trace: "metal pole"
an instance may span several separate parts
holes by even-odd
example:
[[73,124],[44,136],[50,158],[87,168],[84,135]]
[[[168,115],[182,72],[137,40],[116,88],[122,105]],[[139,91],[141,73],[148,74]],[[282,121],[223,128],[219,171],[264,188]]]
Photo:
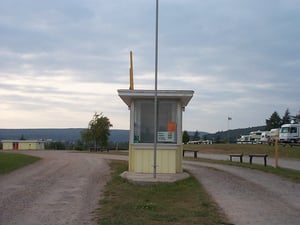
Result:
[[158,114],[157,99],[157,80],[158,62],[158,0],[156,0],[156,21],[155,40],[155,87],[154,106],[154,154],[153,177],[156,178],[157,159],[157,119]]
[[229,135],[229,123],[230,119],[228,118],[230,118],[228,115],[227,122],[227,141],[228,145],[230,142],[229,138],[230,140]]
[[229,143],[229,117],[227,117],[227,143]]

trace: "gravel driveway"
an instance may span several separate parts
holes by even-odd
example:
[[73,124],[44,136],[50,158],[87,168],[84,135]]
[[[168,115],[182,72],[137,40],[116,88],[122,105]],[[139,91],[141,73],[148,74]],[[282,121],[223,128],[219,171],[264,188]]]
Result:
[[[0,225],[13,225],[17,224],[28,225],[74,225],[95,224],[92,213],[98,206],[101,191],[106,183],[110,178],[110,170],[108,162],[105,158],[113,158],[98,154],[80,153],[69,153],[65,151],[31,151],[23,153],[42,157],[43,159],[33,164],[20,169],[8,174],[0,176]],[[116,156],[114,158],[125,158]]]
[[204,163],[189,161],[184,161],[184,168],[188,170],[201,182],[217,203],[223,210],[231,222],[237,225],[300,225],[300,184],[293,183],[274,175],[265,173],[255,170],[223,165]]
[[[5,175],[0,175],[0,225],[74,225],[95,224],[92,212],[98,207],[101,191],[106,183],[110,178],[109,159],[116,159],[127,160],[128,156],[121,156],[60,151],[27,151],[23,153],[39,156],[44,158],[38,162]],[[237,225],[300,225],[300,184],[296,184],[274,175],[248,169],[230,166],[190,161],[184,161],[184,168],[188,170],[200,181],[229,218],[231,222]]]

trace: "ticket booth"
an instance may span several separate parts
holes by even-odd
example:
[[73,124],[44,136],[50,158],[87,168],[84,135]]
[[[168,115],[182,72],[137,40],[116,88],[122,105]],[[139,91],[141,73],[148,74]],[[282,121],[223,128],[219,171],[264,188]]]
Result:
[[[182,139],[182,113],[193,96],[194,91],[188,90],[157,90],[157,107],[158,111],[157,122],[156,169],[157,173],[182,173],[182,152],[183,148]],[[125,103],[130,111],[130,124],[129,147],[129,172],[142,173],[152,173],[154,164],[154,98],[155,94],[154,90],[123,90],[118,90],[119,96]]]

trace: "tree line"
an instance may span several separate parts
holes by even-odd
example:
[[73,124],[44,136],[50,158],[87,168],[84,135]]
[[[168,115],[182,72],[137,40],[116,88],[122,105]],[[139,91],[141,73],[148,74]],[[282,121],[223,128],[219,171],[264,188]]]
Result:
[[277,111],[274,111],[270,117],[268,118],[270,119],[266,119],[266,125],[265,130],[269,130],[268,131],[272,129],[279,128],[284,124],[288,124],[292,122],[299,123],[300,121],[300,111],[294,116],[291,115],[289,110],[288,107],[285,111],[284,115],[281,118]]
[[219,131],[213,134],[207,134],[202,137],[199,136],[199,132],[197,131],[194,132],[194,135],[189,135],[189,131],[183,131],[182,142],[186,143],[190,141],[198,141],[201,139],[207,140],[206,139],[212,140],[216,143],[223,143],[227,142],[229,137],[229,142],[231,143],[235,142],[237,138],[241,135],[247,134],[251,132],[251,131],[255,131],[259,130],[264,131],[264,130],[269,131],[272,129],[279,128],[284,124],[288,124],[292,122],[292,121],[296,123],[300,123],[300,110],[294,117],[290,112],[288,108],[287,108],[284,113],[282,117],[280,117],[279,113],[276,111],[273,112],[269,118],[265,120],[265,125],[260,126],[256,127],[243,128],[225,131]]
[[101,150],[108,150],[108,148],[113,148],[112,144],[108,142],[110,134],[110,127],[112,127],[112,123],[111,125],[109,118],[100,113],[95,112],[95,113],[92,118],[89,122],[88,124],[88,128],[81,131],[81,140],[77,140],[77,142],[75,143],[63,142],[50,142],[45,144],[45,148],[48,149],[63,150],[68,149],[81,150],[85,150],[87,149],[96,151]]

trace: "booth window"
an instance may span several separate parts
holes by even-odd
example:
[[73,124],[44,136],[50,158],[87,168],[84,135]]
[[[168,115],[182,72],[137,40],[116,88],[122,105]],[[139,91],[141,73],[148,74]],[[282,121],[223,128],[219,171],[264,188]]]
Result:
[[[154,100],[136,100],[134,106],[135,110],[134,111],[134,143],[154,143]],[[177,106],[178,102],[175,100],[158,100],[158,109],[157,142],[160,143],[177,143]]]

